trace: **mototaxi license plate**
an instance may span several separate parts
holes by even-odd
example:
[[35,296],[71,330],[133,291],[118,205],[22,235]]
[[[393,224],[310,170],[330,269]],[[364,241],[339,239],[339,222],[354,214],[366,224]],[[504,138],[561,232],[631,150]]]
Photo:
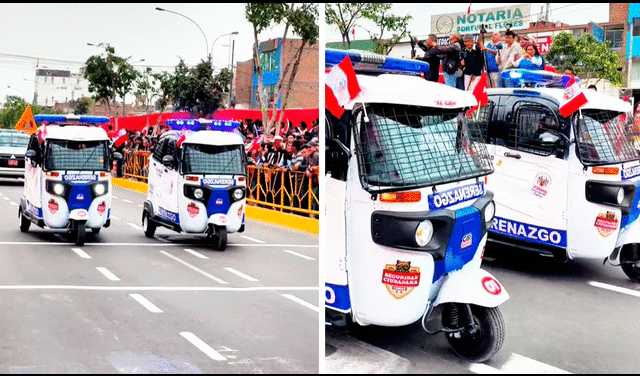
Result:
[[8,166],[18,166],[18,160],[8,160]]

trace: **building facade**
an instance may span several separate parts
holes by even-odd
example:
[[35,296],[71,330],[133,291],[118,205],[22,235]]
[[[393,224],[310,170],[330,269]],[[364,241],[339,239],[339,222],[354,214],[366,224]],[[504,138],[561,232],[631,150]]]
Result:
[[[287,39],[283,42],[281,37],[259,43],[259,51],[262,71],[263,95],[265,105],[270,106],[274,101],[278,101],[277,108],[281,108],[283,100],[288,94],[287,108],[318,108],[319,95],[319,52],[318,43],[303,48],[300,63],[289,94],[285,85],[283,86],[281,99],[277,98],[275,94],[277,85],[284,73],[285,68],[293,59],[302,44],[301,39]],[[234,87],[236,108],[255,109],[259,108],[258,89],[258,78],[253,65],[253,59],[243,62],[238,62],[236,72]],[[291,68],[284,78],[286,84],[291,74]]]

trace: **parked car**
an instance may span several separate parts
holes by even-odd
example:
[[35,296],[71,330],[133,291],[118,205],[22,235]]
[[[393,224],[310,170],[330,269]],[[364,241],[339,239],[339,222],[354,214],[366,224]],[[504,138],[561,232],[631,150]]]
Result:
[[25,154],[27,150],[27,146],[29,141],[29,135],[15,130],[5,129],[0,129],[0,177],[20,178],[24,178],[25,164]]

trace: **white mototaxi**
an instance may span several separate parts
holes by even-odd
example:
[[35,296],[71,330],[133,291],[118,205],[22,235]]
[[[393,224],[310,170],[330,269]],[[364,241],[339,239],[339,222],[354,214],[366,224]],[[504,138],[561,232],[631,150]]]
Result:
[[[402,326],[422,320],[424,330],[431,334],[445,332],[450,346],[462,357],[479,363],[491,358],[501,349],[505,335],[504,322],[498,306],[510,297],[503,286],[489,273],[480,268],[489,226],[494,214],[493,194],[485,189],[485,177],[493,172],[485,146],[473,142],[470,135],[477,125],[465,113],[478,102],[472,94],[422,79],[416,75],[429,69],[426,63],[386,57],[354,50],[342,51],[326,49],[325,60],[328,67],[340,63],[347,55],[354,66],[361,93],[344,106],[344,113],[339,119],[326,110],[326,142],[325,215],[326,223],[325,320],[327,325],[346,328],[355,323],[359,325]],[[441,313],[442,328],[436,330],[428,320],[436,307]]]
[[517,245],[517,249],[532,251],[562,260],[582,258],[599,258],[620,266],[629,278],[640,282],[640,188],[640,150],[637,145],[640,135],[632,126],[632,107],[628,102],[588,89],[581,90],[587,102],[571,115],[563,117],[559,110],[564,101],[565,87],[571,77],[543,71],[512,70],[501,73],[507,88],[487,90],[489,104],[481,109],[482,117],[489,119],[482,133],[496,171],[488,179],[487,187],[495,193],[496,217],[490,229],[489,241]]
[[122,154],[112,152],[107,134],[102,128],[89,125],[108,123],[109,119],[105,117],[68,115],[34,115],[35,122],[46,122],[31,136],[25,158],[25,173],[24,194],[21,198],[18,214],[20,230],[27,233],[32,222],[42,228],[62,230],[71,233],[76,245],[84,245],[86,228],[96,234],[104,227],[110,227],[111,190],[111,168],[113,160],[122,161]]
[[193,120],[167,120],[166,124],[173,129],[162,134],[153,154],[149,158],[148,192],[142,215],[142,225],[146,237],[153,237],[158,226],[162,226],[178,232],[206,235],[216,250],[224,251],[227,244],[227,233],[244,232],[246,201],[246,155],[242,138],[234,132],[240,123],[233,121],[213,121],[205,119]]

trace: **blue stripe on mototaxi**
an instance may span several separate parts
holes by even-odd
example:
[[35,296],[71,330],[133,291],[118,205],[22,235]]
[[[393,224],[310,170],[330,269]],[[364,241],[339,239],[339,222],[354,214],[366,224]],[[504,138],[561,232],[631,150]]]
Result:
[[211,188],[211,194],[207,207],[207,216],[210,216],[214,214],[227,214],[230,207],[230,203],[229,194],[227,190],[223,188],[217,188],[219,189]]
[[92,199],[91,198],[91,189],[89,185],[85,184],[73,184],[71,188],[68,201],[68,205],[69,211],[77,209],[83,209],[88,210],[90,207]]
[[529,242],[537,243],[557,247],[567,248],[567,239],[566,230],[560,230],[542,227],[524,223],[522,223],[499,217],[494,217],[493,223],[489,229],[489,232]]
[[179,214],[166,210],[162,207],[158,207],[158,217],[159,217],[169,222],[171,222],[180,225]]
[[625,228],[628,225],[632,223],[637,220],[640,216],[640,210],[638,207],[640,203],[640,179],[634,182],[636,188],[636,193],[633,201],[630,208],[630,214],[622,216],[621,223],[621,229]]
[[455,211],[455,216],[456,220],[447,248],[444,260],[436,261],[434,265],[433,283],[439,280],[443,275],[460,269],[472,260],[483,237],[480,213],[475,207],[467,207]]
[[344,286],[325,283],[325,305],[330,308],[332,308],[343,311],[349,311],[351,308],[350,301],[349,290],[348,286]]

